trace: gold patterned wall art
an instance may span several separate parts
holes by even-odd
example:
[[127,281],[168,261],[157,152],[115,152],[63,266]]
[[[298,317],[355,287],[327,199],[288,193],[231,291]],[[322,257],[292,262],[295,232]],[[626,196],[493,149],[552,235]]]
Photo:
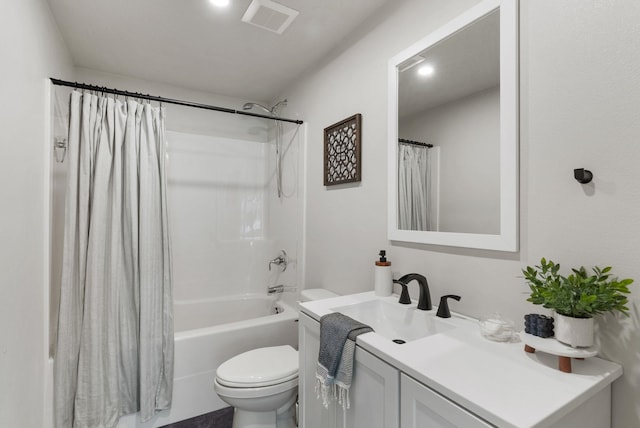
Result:
[[324,185],[327,186],[361,181],[361,114],[356,114],[324,129]]

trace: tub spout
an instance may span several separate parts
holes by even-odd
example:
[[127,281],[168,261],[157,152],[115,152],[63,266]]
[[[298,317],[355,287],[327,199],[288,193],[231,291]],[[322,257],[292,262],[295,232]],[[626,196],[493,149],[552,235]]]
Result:
[[269,295],[276,294],[280,294],[287,291],[296,291],[298,287],[292,286],[287,286],[282,284],[278,284],[280,285],[269,286],[267,291]]

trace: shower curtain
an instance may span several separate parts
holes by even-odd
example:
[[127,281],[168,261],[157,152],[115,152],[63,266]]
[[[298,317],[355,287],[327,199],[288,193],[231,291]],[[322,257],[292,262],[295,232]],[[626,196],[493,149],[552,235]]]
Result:
[[398,147],[398,227],[402,230],[420,230],[424,231],[433,230],[430,212],[431,194],[430,171],[430,149],[426,147],[400,143]]
[[114,427],[122,415],[140,411],[143,422],[150,419],[157,410],[170,408],[173,382],[173,333],[171,260],[166,197],[164,110],[130,100],[122,101],[74,91],[71,96],[68,146],[69,178],[67,188],[61,293],[57,343],[54,364],[54,413],[56,428]]

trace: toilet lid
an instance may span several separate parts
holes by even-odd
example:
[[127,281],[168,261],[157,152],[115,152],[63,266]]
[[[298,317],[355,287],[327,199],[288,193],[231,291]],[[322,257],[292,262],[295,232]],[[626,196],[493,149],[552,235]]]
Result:
[[261,348],[248,351],[231,358],[219,366],[216,373],[218,382],[223,385],[235,387],[256,387],[272,385],[290,380],[298,376],[298,352],[289,345]]

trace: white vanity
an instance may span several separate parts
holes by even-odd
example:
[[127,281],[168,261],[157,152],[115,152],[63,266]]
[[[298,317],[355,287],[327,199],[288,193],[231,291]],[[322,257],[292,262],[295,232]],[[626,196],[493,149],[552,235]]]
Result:
[[[488,427],[515,427],[600,428],[610,427],[611,401],[611,383],[622,374],[622,366],[596,357],[573,362],[573,373],[559,372],[557,357],[539,352],[534,354],[524,353],[524,343],[498,343],[483,339],[476,320],[454,315],[448,319],[435,318],[436,311],[418,311],[415,304],[405,306],[397,303],[398,296],[380,298],[368,292],[301,304],[299,339],[300,363],[300,426],[304,428],[337,427],[362,428],[456,427],[463,428]],[[376,332],[357,336],[353,385],[350,392],[351,408],[344,412],[340,405],[332,405],[326,410],[315,396],[315,373],[319,347],[319,318],[332,311],[339,311],[371,325]],[[396,344],[391,340],[397,337],[407,341],[403,344]]]

